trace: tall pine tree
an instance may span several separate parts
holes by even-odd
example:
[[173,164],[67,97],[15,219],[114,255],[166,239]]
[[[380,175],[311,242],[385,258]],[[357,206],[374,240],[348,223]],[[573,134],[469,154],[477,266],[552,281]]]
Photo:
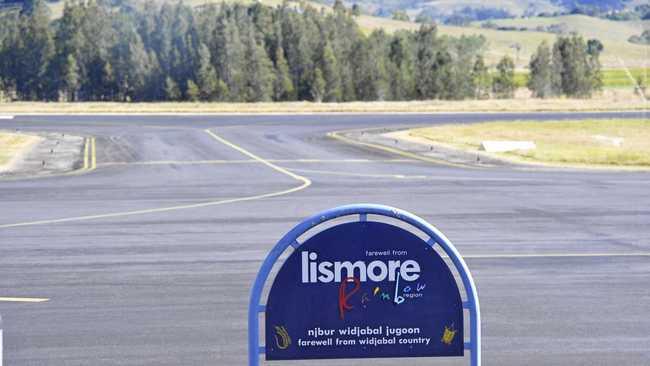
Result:
[[502,99],[514,97],[515,84],[514,79],[514,61],[508,56],[504,56],[497,65],[497,73],[493,79],[493,91],[496,97]]
[[544,40],[538,47],[536,52],[531,57],[529,65],[530,72],[528,77],[527,86],[532,92],[534,97],[546,98],[554,95],[554,91],[552,77],[552,65],[551,54],[548,45]]
[[19,30],[13,43],[9,47],[13,48],[13,66],[10,71],[18,94],[23,100],[37,100],[47,98],[48,88],[46,75],[54,52],[54,46],[51,29],[49,25],[49,9],[43,0],[33,0],[25,4],[18,26]]

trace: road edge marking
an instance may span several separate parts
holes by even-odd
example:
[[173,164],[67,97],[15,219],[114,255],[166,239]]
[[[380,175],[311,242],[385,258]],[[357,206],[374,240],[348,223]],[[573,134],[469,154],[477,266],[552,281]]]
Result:
[[95,170],[97,166],[96,151],[96,139],[95,137],[91,137],[90,142],[91,140],[91,162],[90,166],[89,171]]
[[50,300],[49,298],[38,298],[18,297],[0,297],[0,302],[20,302],[35,303],[46,302]]
[[341,133],[359,131],[357,130],[349,130],[345,131],[334,131],[327,133],[327,136],[334,139],[350,144],[368,147],[408,158],[435,164],[452,167],[467,169],[477,169],[479,168],[467,165],[454,163],[438,159],[427,157],[401,150],[377,144],[366,142],[358,141],[341,135]]
[[90,145],[88,136],[86,137],[84,141],[84,152],[83,165],[82,170],[87,170],[89,166],[89,145]]
[[[103,167],[112,166],[135,165],[210,165],[233,164],[258,164],[261,162],[250,159],[246,159],[244,160],[159,160],[124,162],[109,162],[100,164]],[[369,163],[367,164],[376,163],[414,162],[412,159],[380,159],[376,160],[364,159],[264,159],[267,161],[274,163],[290,163],[288,164],[298,163],[313,164],[318,163],[346,164]],[[285,168],[288,170],[292,171],[292,168]]]

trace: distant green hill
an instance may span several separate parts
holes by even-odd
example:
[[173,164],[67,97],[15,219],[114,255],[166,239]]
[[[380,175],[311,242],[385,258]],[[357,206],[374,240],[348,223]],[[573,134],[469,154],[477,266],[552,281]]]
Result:
[[396,10],[404,10],[410,15],[414,17],[420,12],[424,11],[435,15],[438,21],[455,13],[461,13],[466,9],[497,9],[502,10],[514,16],[522,16],[528,14],[550,13],[564,11],[568,11],[553,0],[501,0],[497,2],[480,0],[360,0],[358,1],[352,1],[360,4],[365,10],[369,10],[373,14],[377,12],[391,13]]
[[[642,21],[615,21],[581,15],[569,15],[556,17],[509,19],[494,20],[490,21],[498,26],[526,28],[526,31],[505,31],[506,34],[512,35],[512,41],[521,43],[522,47],[521,55],[527,59],[536,46],[536,37],[555,38],[555,34],[538,32],[537,29],[561,28],[566,33],[575,32],[582,35],[586,38],[597,38],[604,44],[605,48],[600,60],[606,68],[622,68],[621,61],[626,66],[631,68],[646,67],[650,66],[650,46],[630,43],[628,40],[630,36],[639,34],[650,26],[650,20]],[[472,27],[478,27],[486,22],[472,23]]]
[[[529,29],[525,31],[509,31],[481,28],[482,22],[473,23],[466,27],[439,25],[440,33],[457,36],[461,35],[480,34],[486,37],[488,41],[488,48],[486,55],[488,62],[494,64],[504,55],[510,55],[516,62],[518,69],[526,66],[532,54],[544,39],[551,44],[558,35],[548,32],[535,30],[539,26],[545,27],[555,24],[565,24],[568,32],[577,32],[587,38],[596,38],[603,42],[605,49],[601,57],[602,67],[617,69],[622,67],[621,60],[626,67],[635,68],[650,67],[650,46],[630,43],[628,39],[631,35],[640,34],[643,28],[650,28],[650,21],[615,21],[580,15],[571,15],[558,17],[492,20],[496,25],[522,27]],[[416,23],[400,21],[377,17],[361,16],[358,20],[362,27],[367,30],[381,28],[391,32],[399,29],[414,29],[420,26]],[[516,49],[518,44],[520,48],[518,53]]]
[[[365,13],[374,15],[389,16],[397,11],[404,11],[413,18],[422,12],[439,22],[464,18],[471,20],[484,20],[494,18],[518,17],[527,16],[537,16],[543,14],[547,16],[576,13],[605,16],[618,12],[623,12],[633,10],[635,6],[647,3],[647,0],[504,0],[495,1],[474,0],[345,0],[346,5],[358,4]],[[332,5],[335,0],[321,0],[325,4]]]
[[[554,25],[561,25],[568,32],[577,32],[587,38],[596,38],[602,41],[605,47],[601,60],[604,68],[615,69],[626,67],[636,69],[650,67],[650,46],[630,43],[628,37],[640,34],[644,28],[650,28],[650,20],[642,21],[615,21],[582,15],[569,15],[554,17],[538,17],[490,20],[495,26],[525,28],[525,31],[511,31],[481,28],[486,21],[472,23],[467,26],[438,25],[440,33],[454,36],[482,34],[488,41],[488,48],[485,54],[488,63],[494,65],[505,55],[509,55],[515,60],[517,68],[522,69],[526,67],[531,56],[541,41],[546,40],[551,44],[558,35],[545,31],[538,31]],[[402,29],[417,29],[421,25],[414,22],[393,20],[389,18],[362,15],[356,18],[362,29],[368,33],[378,28],[390,32]],[[463,4],[484,4],[479,0],[439,0],[430,2],[442,7]],[[507,0],[499,2],[500,6],[520,9],[528,3],[541,3],[533,0]],[[59,17],[62,13],[63,1],[50,3],[53,17]],[[208,3],[220,2],[223,0],[184,0],[185,4],[196,6]],[[261,0],[261,2],[270,6],[279,5],[283,0]],[[314,2],[306,2],[313,6],[329,10],[329,6]],[[255,0],[238,0],[242,2],[252,2]]]

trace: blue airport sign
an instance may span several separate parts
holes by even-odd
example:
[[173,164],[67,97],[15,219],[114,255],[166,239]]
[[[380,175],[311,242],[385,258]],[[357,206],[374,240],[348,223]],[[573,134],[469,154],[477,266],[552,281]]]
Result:
[[274,280],[266,306],[266,360],[391,357],[463,356],[463,315],[460,294],[452,273],[444,261],[429,244],[410,232],[390,224],[366,221],[348,223],[332,227],[308,239],[287,259]]
[[[470,365],[481,365],[480,315],[477,291],[466,264],[455,248],[443,234],[419,217],[398,209],[379,205],[365,204],[338,207],[307,218],[284,236],[271,251],[265,260],[254,283],[249,304],[249,366],[258,366],[261,353],[269,360],[339,359],[417,357],[463,357],[466,351],[470,352]],[[293,251],[280,267],[272,282],[266,301],[262,304],[262,293],[273,268],[285,251],[293,246]],[[314,229],[331,220],[355,215],[358,219],[334,225],[319,231]],[[260,346],[260,313],[264,314],[264,345]],[[308,232],[310,236],[302,244],[298,239]],[[454,272],[462,283],[462,297]],[[449,257],[444,259],[435,248]],[[379,216],[390,220],[377,220]]]

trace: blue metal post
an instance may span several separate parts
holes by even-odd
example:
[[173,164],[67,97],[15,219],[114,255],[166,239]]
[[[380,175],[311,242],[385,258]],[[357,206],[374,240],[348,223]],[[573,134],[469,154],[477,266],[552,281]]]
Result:
[[258,366],[260,354],[264,353],[264,347],[260,347],[259,340],[259,313],[265,312],[265,308],[261,301],[261,296],[264,286],[273,266],[282,253],[290,246],[297,247],[297,238],[310,229],[325,222],[339,217],[351,215],[360,215],[360,220],[366,220],[368,214],[394,218],[403,221],[424,232],[431,238],[430,243],[439,245],[452,261],[462,280],[466,293],[467,300],[464,306],[470,312],[470,338],[469,345],[471,366],[481,366],[481,344],[480,309],[476,287],[468,267],[452,243],[439,231],[429,223],[415,215],[399,209],[387,206],[371,204],[358,204],[342,206],[328,210],[308,218],[297,225],[283,237],[272,249],[265,259],[256,278],[251,293],[249,304],[248,322],[249,328],[249,366]]

